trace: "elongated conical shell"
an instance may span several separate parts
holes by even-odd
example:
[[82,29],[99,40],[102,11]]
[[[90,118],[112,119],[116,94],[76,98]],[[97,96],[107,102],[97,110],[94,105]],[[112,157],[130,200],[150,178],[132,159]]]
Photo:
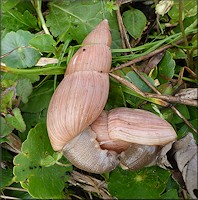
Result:
[[108,130],[110,138],[115,139],[117,139],[133,143],[148,145],[163,145],[175,140],[177,136],[176,133],[171,125],[165,120],[150,112],[143,110],[139,109],[121,108],[117,108],[112,110],[111,110],[108,115]]
[[107,101],[109,89],[109,78],[108,73],[111,66],[111,52],[109,47],[111,43],[111,37],[107,20],[104,20],[87,36],[83,42],[83,46],[76,52],[68,65],[64,78],[57,88],[50,102],[47,115],[47,125],[48,133],[52,146],[54,150],[62,150],[63,146],[71,140],[92,123],[101,113]]
[[48,133],[54,150],[61,150],[64,145],[70,140],[91,124],[99,115],[102,111],[104,106],[106,103],[108,95],[108,90],[103,88],[109,88],[109,83],[108,74],[102,74],[94,71],[74,73],[64,78],[56,90],[51,100],[48,110],[47,121]]

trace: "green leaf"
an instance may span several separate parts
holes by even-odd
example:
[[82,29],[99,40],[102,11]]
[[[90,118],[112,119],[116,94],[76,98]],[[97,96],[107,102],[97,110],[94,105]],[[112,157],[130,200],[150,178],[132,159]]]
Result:
[[121,43],[120,34],[118,28],[117,19],[114,11],[112,15],[103,7],[107,5],[100,2],[102,1],[88,1],[68,1],[58,0],[50,3],[50,10],[49,15],[45,18],[47,19],[46,23],[54,37],[60,36],[61,37],[66,37],[70,36],[80,44],[82,43],[83,39],[87,36],[89,32],[94,29],[96,25],[100,23],[104,19],[104,15],[108,19],[111,30],[112,36],[112,48],[121,48]]
[[20,75],[8,73],[2,73],[2,80],[9,80],[16,81],[20,79],[28,79],[32,82],[30,83],[33,83],[37,81],[39,81],[40,77],[39,75],[31,75],[33,74],[29,75],[29,74]]
[[31,14],[27,9],[23,14],[16,10],[9,10],[3,14],[2,19],[2,26],[7,29],[11,31],[18,31],[20,29],[26,30],[37,29],[37,21],[36,17]]
[[9,125],[22,132],[25,131],[26,127],[25,123],[24,122],[23,118],[19,109],[20,108],[14,108],[12,111],[13,115],[9,114],[8,113],[5,117],[5,119]]
[[164,56],[158,65],[158,74],[157,78],[161,84],[168,82],[169,82],[172,77],[173,77],[174,73],[175,66],[175,62],[172,57],[171,53],[168,51],[167,50]]
[[35,35],[27,31],[20,30],[16,32],[9,32],[2,40],[1,53],[4,54],[8,53],[12,51],[14,51],[2,59],[3,62],[10,67],[15,68],[23,68],[30,67],[34,66],[40,57],[40,55],[38,51],[32,48],[28,47],[29,46],[29,42],[34,36]]
[[123,21],[126,28],[130,35],[135,39],[140,38],[146,25],[147,20],[144,14],[144,13],[137,9],[132,8],[129,10],[124,12],[123,15]]
[[47,167],[48,167],[55,164],[56,162],[54,158],[52,157],[54,156],[48,155],[46,158],[41,161],[41,165]]
[[[152,90],[137,74],[133,71],[131,71],[127,73],[125,77],[128,80],[138,87],[142,92],[151,92]],[[154,86],[154,80],[150,77],[149,77],[144,73],[143,72],[141,73],[148,81],[149,82]]]
[[32,89],[32,85],[29,79],[22,79],[18,80],[16,88],[17,96],[19,96],[23,99],[22,100],[23,103],[27,103],[28,101],[28,96],[32,93],[33,87]]
[[23,113],[23,118],[25,122],[26,126],[26,131],[22,133],[19,133],[19,136],[22,141],[24,141],[27,137],[29,130],[33,127],[38,123],[44,122],[46,121],[46,117],[47,109],[42,110],[41,112],[35,113],[28,113],[30,112],[26,113],[27,112]]
[[7,0],[3,0],[1,1],[2,5],[1,3],[2,8],[1,6],[3,12],[4,12],[13,8],[22,0],[11,0],[13,1]]
[[[131,72],[128,72],[125,76],[126,79],[131,82],[135,85],[143,92],[148,92],[152,91],[150,87],[133,71],[129,71]],[[134,107],[138,107],[139,103],[141,103],[143,100],[138,97],[133,96],[130,94],[126,94],[125,97],[127,102],[133,106]],[[141,73],[148,81],[149,82],[153,85],[154,85],[154,80],[150,77],[148,77],[145,73]],[[124,85],[122,88],[125,93],[127,89]],[[125,89],[123,88],[125,87]]]
[[8,167],[10,168],[1,168],[0,184],[0,189],[2,189],[6,187],[7,186],[11,185],[13,182],[13,177],[12,168]]
[[161,199],[179,199],[177,190],[175,189],[171,189],[166,192],[167,193],[162,194]]
[[[183,137],[185,136],[190,132],[192,132],[194,135],[194,137],[198,143],[198,139],[197,132],[196,134],[193,130],[192,131],[190,127],[189,129],[189,126],[185,124],[184,123],[177,133],[178,135],[178,139]],[[189,121],[196,130],[198,130],[198,119],[193,119],[195,120]]]
[[110,86],[109,94],[107,103],[106,104],[105,109],[109,110],[117,107],[121,107],[126,106],[126,104],[123,92],[122,93],[122,88],[119,83],[114,83],[116,82],[111,81]]
[[[197,2],[193,0],[184,1],[186,0],[182,1],[182,6],[183,8],[182,13],[182,17],[183,19],[188,17],[195,16],[197,13]],[[179,0],[174,0],[174,2],[173,6],[169,12],[168,11],[168,15],[169,15],[171,19],[171,23],[175,23],[179,21]]]
[[6,90],[8,91],[4,91],[6,92],[1,94],[2,95],[1,98],[1,112],[6,113],[7,113],[7,109],[11,109],[12,107],[12,101],[15,97],[14,98],[15,92],[15,91],[14,87],[11,87]]
[[35,37],[30,40],[29,44],[37,49],[39,49],[39,51],[44,52],[53,52],[55,50],[56,42],[51,35],[45,34],[41,35],[39,35]]
[[6,121],[1,115],[1,126],[0,133],[1,137],[4,137],[11,133],[14,128],[6,123]]
[[29,100],[28,103],[24,104],[21,109],[22,111],[26,112],[35,113],[40,112],[44,109],[47,108],[50,101],[52,95],[54,91],[54,81],[50,81],[52,80],[45,82],[37,88],[33,90],[32,94],[29,96]]
[[[167,109],[162,110],[162,115],[163,113],[164,119],[165,119],[171,123],[176,124],[182,123],[183,121],[179,116],[170,109],[169,108]],[[188,109],[186,105],[178,104],[174,107],[188,120],[189,118],[190,120],[190,115]]]
[[15,166],[13,171],[15,176],[15,181],[20,182],[23,187],[26,185],[28,191],[33,197],[41,199],[43,198],[48,199],[63,199],[63,190],[65,186],[65,181],[67,181],[68,177],[65,173],[71,171],[71,167],[63,167],[55,164],[55,165],[48,167],[42,165],[43,161],[49,156],[52,156],[54,152],[52,148],[47,134],[46,125],[43,123],[39,124],[33,129],[29,132],[27,140],[23,143],[22,148],[22,152],[14,158],[14,162]]
[[119,199],[159,199],[161,194],[164,190],[166,186],[167,181],[170,175],[171,174],[167,171],[158,167],[148,167],[141,170],[135,171],[125,171],[121,169],[120,168],[111,172],[109,181],[108,186],[111,195]]

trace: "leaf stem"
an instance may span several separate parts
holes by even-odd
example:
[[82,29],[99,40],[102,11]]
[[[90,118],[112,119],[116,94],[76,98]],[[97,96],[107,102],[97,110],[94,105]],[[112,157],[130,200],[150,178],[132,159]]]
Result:
[[29,75],[57,75],[64,74],[65,70],[65,68],[61,67],[55,67],[57,68],[49,67],[42,68],[30,69],[18,69],[5,66],[2,66],[1,64],[0,69],[1,71],[10,73],[14,74]]
[[64,164],[60,162],[56,161],[56,164],[60,166],[67,167],[71,167],[73,165],[71,164]]
[[50,35],[50,33],[47,27],[43,16],[41,10],[42,0],[32,0],[32,2],[33,6],[34,6],[39,18],[43,29],[45,33]]
[[[188,45],[188,43],[184,28],[182,16],[182,9],[183,11],[182,4],[182,0],[179,0],[179,21],[180,27],[182,34],[185,46],[187,47]],[[190,63],[191,59],[191,55],[189,50],[187,48],[186,50],[187,54],[187,58],[186,60],[187,64],[191,69],[191,61]]]
[[[190,78],[184,77],[182,77],[183,80],[194,83],[197,83],[197,80],[194,80]],[[175,77],[179,77],[179,75],[175,74],[174,75]]]

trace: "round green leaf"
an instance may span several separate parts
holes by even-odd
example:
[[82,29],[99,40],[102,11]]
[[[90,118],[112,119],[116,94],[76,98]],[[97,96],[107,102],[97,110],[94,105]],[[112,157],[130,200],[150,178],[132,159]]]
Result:
[[40,57],[40,55],[38,51],[32,48],[28,47],[29,46],[29,42],[34,36],[35,35],[27,31],[20,30],[16,32],[10,32],[6,34],[5,38],[2,39],[1,53],[4,54],[11,52],[9,55],[5,56],[2,60],[4,63],[10,67],[15,68],[25,68],[34,66],[37,62]]
[[149,167],[136,171],[125,171],[119,168],[111,173],[108,185],[109,190],[111,194],[115,197],[119,199],[159,199],[161,194],[164,190],[166,186],[170,173],[167,171],[158,167]]
[[47,157],[53,156],[54,152],[52,148],[47,134],[46,125],[43,123],[40,124],[37,124],[35,128],[30,130],[26,141],[22,145],[22,149],[21,153],[17,155],[14,159],[14,164],[15,166],[13,172],[15,176],[15,181],[20,182],[23,187],[25,186],[28,190],[28,191],[33,197],[41,199],[43,198],[48,199],[53,199],[57,198],[62,199],[63,197],[63,190],[65,186],[65,181],[67,181],[68,177],[65,172],[71,171],[71,167],[65,167],[57,165],[50,165],[48,160],[49,167],[46,167],[45,162]]
[[96,25],[100,23],[104,18],[108,19],[111,30],[112,36],[112,48],[121,48],[121,43],[120,34],[118,30],[117,18],[115,12],[112,12],[112,14],[105,9],[108,5],[99,1],[67,1],[59,0],[57,1],[53,1],[49,4],[50,10],[49,15],[45,18],[47,19],[46,23],[50,28],[51,33],[56,37],[64,35],[66,39],[69,35],[80,44],[82,43],[83,39],[87,36],[90,31],[94,29]]
[[144,14],[144,13],[137,9],[131,8],[131,10],[125,11],[123,14],[123,21],[126,28],[130,35],[135,39],[140,38],[144,29],[146,25],[147,20]]
[[45,52],[53,52],[55,48],[56,42],[51,35],[45,34],[41,35],[39,35],[31,39],[29,43],[30,45],[38,49],[40,50],[38,51]]

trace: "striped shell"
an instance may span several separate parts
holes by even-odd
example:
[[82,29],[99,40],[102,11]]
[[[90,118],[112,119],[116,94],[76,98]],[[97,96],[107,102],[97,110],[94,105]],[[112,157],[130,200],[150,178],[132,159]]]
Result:
[[48,108],[47,117],[47,125],[48,133],[53,149],[57,151],[62,150],[63,146],[76,136],[82,131],[95,121],[102,111],[107,101],[109,89],[109,77],[108,73],[110,69],[112,57],[110,48],[111,42],[111,37],[108,22],[107,20],[103,20],[84,40],[80,49],[74,54],[67,67],[64,78],[58,86],[52,97]]

